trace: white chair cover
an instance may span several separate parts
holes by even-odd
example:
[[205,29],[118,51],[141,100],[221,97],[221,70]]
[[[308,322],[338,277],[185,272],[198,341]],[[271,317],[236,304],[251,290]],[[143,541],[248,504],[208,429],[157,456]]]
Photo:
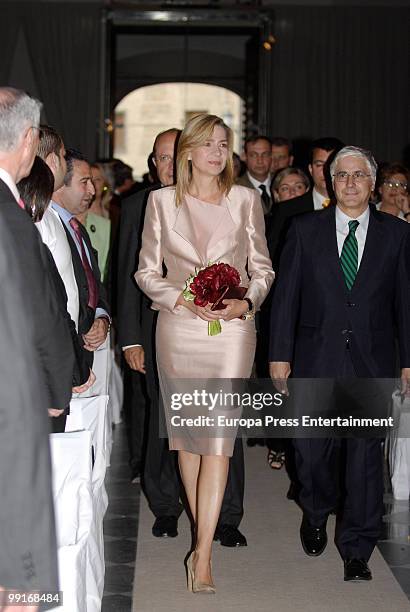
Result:
[[93,508],[91,474],[91,431],[79,431],[70,433],[50,434],[50,441],[53,481],[53,490],[55,506],[57,533],[60,588],[63,592],[63,605],[55,609],[64,612],[86,612],[87,590],[86,577],[88,540],[92,530],[94,509]]
[[398,391],[393,394],[393,415],[395,423],[399,423],[399,426],[388,435],[388,451],[392,489],[394,498],[398,500],[408,500],[410,493],[410,398],[406,398],[403,402],[399,392]]
[[110,422],[116,424],[121,423],[121,413],[123,401],[123,382],[120,368],[115,357],[115,353],[114,349],[111,349],[110,354],[110,369],[109,388],[108,392],[109,398],[109,410],[111,417]]
[[91,433],[94,452],[94,465],[92,471],[92,492],[93,518],[87,543],[87,562],[86,573],[87,595],[87,612],[100,611],[103,592],[105,567],[104,558],[103,523],[103,518],[107,508],[108,500],[104,484],[106,469],[106,430],[108,395],[94,397],[73,399],[70,404],[70,414],[67,418],[66,431],[81,429],[88,429]]

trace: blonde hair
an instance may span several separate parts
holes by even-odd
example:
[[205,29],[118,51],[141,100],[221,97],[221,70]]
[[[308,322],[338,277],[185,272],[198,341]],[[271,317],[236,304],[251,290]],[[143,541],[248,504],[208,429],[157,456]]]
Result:
[[210,138],[216,126],[222,127],[226,132],[228,147],[228,154],[225,168],[218,177],[218,183],[221,190],[224,195],[228,195],[232,187],[234,181],[233,166],[233,135],[232,131],[223,121],[220,117],[214,115],[204,114],[199,114],[188,121],[182,132],[178,142],[176,168],[177,172],[176,193],[176,205],[179,206],[182,202],[185,195],[188,191],[192,178],[192,165],[188,158],[191,150],[204,144],[206,140]]

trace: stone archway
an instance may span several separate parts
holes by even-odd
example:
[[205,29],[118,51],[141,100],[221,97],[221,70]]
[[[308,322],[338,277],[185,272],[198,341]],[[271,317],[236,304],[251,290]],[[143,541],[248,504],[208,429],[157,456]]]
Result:
[[117,105],[114,112],[114,157],[121,159],[134,168],[134,177],[139,179],[147,170],[147,158],[152,149],[153,140],[158,133],[171,127],[182,128],[189,117],[199,112],[207,112],[221,116],[234,132],[234,150],[240,153],[242,145],[243,100],[239,95],[226,88],[200,83],[162,83],[138,88],[126,95]]

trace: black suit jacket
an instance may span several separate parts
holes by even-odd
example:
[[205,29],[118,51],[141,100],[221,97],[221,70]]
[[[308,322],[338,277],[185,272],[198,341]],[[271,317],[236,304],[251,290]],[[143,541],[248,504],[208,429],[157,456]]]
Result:
[[4,227],[6,233],[11,237],[16,250],[16,264],[22,268],[22,272],[25,283],[25,297],[35,324],[35,344],[37,352],[37,358],[42,367],[44,382],[48,392],[48,408],[65,409],[69,404],[71,397],[73,365],[73,350],[67,323],[62,317],[58,307],[51,278],[50,279],[48,256],[38,231],[25,211],[18,206],[13,195],[5,183],[0,180],[0,221]]
[[146,206],[149,194],[153,190],[161,188],[160,183],[149,188],[133,194],[123,200],[121,218],[118,251],[118,320],[117,324],[118,338],[118,343],[120,347],[137,344],[141,344],[147,352],[150,348],[153,341],[152,332],[154,313],[150,308],[151,302],[142,292],[135,282],[134,275],[138,267],[138,261]]
[[[45,274],[39,259],[36,229],[26,213],[20,209],[6,186],[0,181],[0,435],[0,586],[27,591],[37,589],[44,592],[58,591],[58,566],[52,493],[49,442],[49,427],[47,410],[50,406],[65,407],[71,388],[70,354],[66,355],[71,343],[65,330],[56,321],[55,313],[49,309],[49,297],[46,292]],[[65,383],[68,389],[66,393],[61,392]],[[10,232],[11,227],[18,235]]]
[[275,272],[279,267],[280,255],[282,251],[291,220],[294,216],[308,212],[314,212],[314,207],[312,190],[309,190],[308,192],[300,196],[281,203],[274,204],[273,215],[272,221],[267,232],[267,244]]
[[339,258],[336,235],[335,206],[322,211],[296,217],[292,223],[281,258],[279,280],[274,294],[271,313],[270,361],[291,361],[294,377],[336,377],[346,351],[346,338],[349,337],[352,361],[358,376],[388,378],[396,376],[396,339],[399,345],[400,367],[410,367],[410,226],[402,221],[371,208],[365,247],[356,279],[351,291],[347,291]]
[[[63,221],[63,226],[66,232],[72,255],[74,272],[79,292],[79,309],[78,332],[80,337],[88,332],[94,322],[95,316],[95,311],[88,306],[88,302],[89,296],[87,279],[77,247],[69,231]],[[102,308],[109,313],[109,307],[107,302],[105,289],[101,281],[98,263],[98,254],[92,246],[88,233],[83,225],[79,223],[82,236],[90,254],[91,266],[97,283],[98,293],[98,298],[97,307]]]
[[66,321],[69,328],[72,342],[74,358],[74,366],[72,380],[72,386],[78,386],[83,384],[89,379],[90,370],[86,356],[86,352],[83,347],[74,322],[67,310],[67,295],[64,283],[60,276],[51,252],[45,244],[45,250],[47,254],[49,267],[50,276],[53,282],[54,293],[61,315]]

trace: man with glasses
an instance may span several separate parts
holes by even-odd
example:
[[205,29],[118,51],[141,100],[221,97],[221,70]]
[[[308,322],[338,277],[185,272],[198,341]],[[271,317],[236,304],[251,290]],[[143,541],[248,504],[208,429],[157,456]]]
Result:
[[256,135],[246,139],[244,150],[247,169],[244,175],[237,179],[236,184],[255,189],[260,193],[264,215],[270,215],[272,207],[271,182],[272,142],[267,136],[261,135]]
[[[291,373],[294,379],[319,379],[310,383],[310,388],[332,379],[340,385],[349,381],[356,389],[360,379],[393,379],[396,374],[396,341],[399,348],[402,394],[410,395],[410,229],[408,225],[369,206],[369,200],[375,184],[377,166],[370,152],[349,145],[338,152],[330,166],[336,205],[317,213],[299,216],[293,220],[281,257],[279,278],[274,295],[271,315],[270,373],[275,385],[281,391],[287,391],[287,379]],[[327,545],[326,525],[329,513],[338,508],[336,543],[344,561],[344,580],[349,581],[371,580],[372,576],[367,563],[380,534],[383,506],[383,481],[381,439],[327,438],[306,439],[294,438],[297,474],[301,485],[299,501],[304,513],[300,533],[303,549],[309,556],[319,556]],[[339,473],[335,459],[339,451],[344,452],[344,499],[338,500]],[[373,408],[373,402],[383,400],[378,394],[373,396],[368,408]],[[301,413],[305,408],[305,398],[300,398]],[[294,396],[297,404],[297,386],[293,386]]]
[[[118,285],[117,303],[118,311],[118,344],[122,349],[124,357],[124,402],[123,406],[127,427],[131,481],[139,482],[144,463],[143,450],[147,443],[144,481],[146,493],[152,509],[157,518],[168,515],[177,517],[181,510],[179,502],[179,486],[177,482],[173,458],[167,450],[162,450],[164,440],[158,440],[158,394],[155,365],[155,357],[152,353],[152,346],[155,336],[154,327],[155,313],[150,308],[150,301],[143,295],[134,282],[133,275],[137,267],[146,205],[149,194],[152,190],[171,185],[174,181],[174,152],[179,130],[172,128],[157,135],[153,146],[152,159],[156,173],[154,184],[150,187],[130,195],[123,199],[118,244],[118,265],[117,269]],[[176,518],[170,528],[166,525],[163,531],[154,530],[156,535],[172,535],[176,530]],[[146,388],[151,406],[149,412],[146,408],[143,388]],[[148,414],[153,416],[149,423],[149,429],[143,425]],[[165,466],[161,475],[157,468],[161,465]],[[148,431],[148,442],[145,441],[144,431]]]

